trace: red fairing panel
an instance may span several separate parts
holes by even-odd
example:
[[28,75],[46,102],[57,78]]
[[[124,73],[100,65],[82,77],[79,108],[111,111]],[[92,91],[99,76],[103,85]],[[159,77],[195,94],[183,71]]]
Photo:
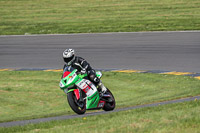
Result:
[[79,90],[77,89],[75,89],[74,92],[77,99],[77,100],[81,98],[80,97]]
[[67,71],[65,71],[63,75],[63,78],[67,77],[71,72]]

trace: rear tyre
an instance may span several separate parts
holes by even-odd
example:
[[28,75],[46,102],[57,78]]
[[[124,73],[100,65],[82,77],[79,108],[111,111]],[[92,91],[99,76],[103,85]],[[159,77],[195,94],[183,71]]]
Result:
[[73,91],[71,93],[70,91],[67,95],[68,102],[70,106],[74,112],[80,115],[85,113],[86,111],[86,102],[84,99],[83,105],[84,103],[83,107],[78,106],[78,102],[75,95]]
[[109,89],[108,88],[105,94],[107,94],[111,96],[111,97],[106,98],[106,100],[110,101],[112,102],[106,102],[103,108],[103,110],[107,111],[111,111],[114,110],[115,106],[115,99],[113,95]]

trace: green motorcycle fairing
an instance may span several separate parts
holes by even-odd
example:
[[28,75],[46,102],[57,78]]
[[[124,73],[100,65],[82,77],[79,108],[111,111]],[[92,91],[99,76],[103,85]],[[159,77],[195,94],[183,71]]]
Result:
[[[63,74],[63,77],[60,82],[60,87],[66,94],[70,92],[74,91],[78,88],[71,89],[67,89],[70,87],[74,86],[74,85],[81,89],[85,92],[87,97],[86,98],[86,109],[88,109],[97,108],[100,100],[99,93],[97,90],[97,89],[94,84],[90,81],[86,79],[83,78],[87,76],[87,74],[76,74],[77,70],[78,69],[66,69]],[[96,72],[97,76],[97,77],[101,78],[102,75],[101,72]]]

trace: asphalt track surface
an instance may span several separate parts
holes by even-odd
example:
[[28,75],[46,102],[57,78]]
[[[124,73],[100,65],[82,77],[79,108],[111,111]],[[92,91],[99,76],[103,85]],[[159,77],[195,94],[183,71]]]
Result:
[[83,115],[73,115],[59,116],[55,117],[43,118],[28,120],[20,121],[16,121],[10,122],[0,123],[0,127],[5,127],[18,126],[22,126],[28,124],[33,124],[37,123],[50,121],[55,120],[64,120],[76,118],[80,118],[84,117],[97,115],[106,114],[114,112],[126,111],[127,110],[135,109],[147,107],[152,107],[164,105],[168,104],[184,102],[189,101],[200,100],[200,96],[194,96],[196,97],[192,97],[180,99],[168,101],[160,102],[149,104],[141,105],[130,107],[118,109],[116,109],[112,111],[102,111],[91,113],[87,113]]
[[62,52],[67,48],[75,48],[77,56],[81,56],[89,62],[94,69],[126,69],[149,70],[162,70],[171,71],[194,72],[200,72],[200,31],[185,31],[183,32],[146,32],[124,33],[113,33],[91,34],[79,34],[57,35],[42,35],[20,36],[0,36],[0,68],[12,68],[16,69],[23,68],[31,68],[36,69],[40,68],[53,69],[61,69],[64,63],[62,57]]

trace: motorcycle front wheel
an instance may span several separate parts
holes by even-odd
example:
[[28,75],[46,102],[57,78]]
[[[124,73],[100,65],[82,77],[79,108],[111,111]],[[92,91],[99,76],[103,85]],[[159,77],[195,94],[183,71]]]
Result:
[[86,102],[84,99],[83,106],[84,107],[80,107],[78,104],[78,101],[73,91],[71,93],[70,91],[67,95],[68,102],[71,108],[75,113],[80,114],[80,115],[85,113],[86,111]]

